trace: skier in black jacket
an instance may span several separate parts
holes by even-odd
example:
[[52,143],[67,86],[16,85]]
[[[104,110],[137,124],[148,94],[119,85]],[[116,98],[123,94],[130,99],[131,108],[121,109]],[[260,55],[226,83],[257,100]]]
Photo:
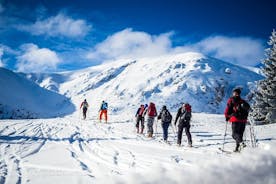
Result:
[[[184,103],[179,109],[176,116],[174,125],[176,126],[177,122],[178,121],[178,133],[177,143],[180,147],[181,143],[183,130],[185,127],[185,132],[188,139],[188,146],[191,147],[192,147],[192,139],[190,131],[190,127],[191,111],[191,107],[188,103]],[[179,119],[179,122],[178,120]]]
[[157,118],[158,120],[161,119],[161,124],[163,131],[163,138],[165,142],[167,142],[168,134],[168,130],[170,123],[171,125],[172,116],[168,110],[165,105],[162,108],[162,109]]

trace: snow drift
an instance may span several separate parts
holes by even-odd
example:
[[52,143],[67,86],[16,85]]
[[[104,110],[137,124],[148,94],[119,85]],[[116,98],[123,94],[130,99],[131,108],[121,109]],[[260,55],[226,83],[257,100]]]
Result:
[[69,101],[71,100],[61,95],[56,93],[45,89],[13,72],[3,68],[0,68],[0,84],[1,88],[0,93],[0,119],[7,118],[45,118],[61,116],[72,113],[75,109],[74,105]]

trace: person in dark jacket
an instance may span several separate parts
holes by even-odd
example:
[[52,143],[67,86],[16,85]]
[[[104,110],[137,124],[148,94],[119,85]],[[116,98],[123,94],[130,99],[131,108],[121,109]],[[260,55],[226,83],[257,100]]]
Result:
[[[233,138],[236,142],[236,146],[234,152],[238,152],[240,147],[240,143],[244,142],[243,141],[243,136],[245,129],[246,126],[248,113],[242,114],[240,112],[239,107],[240,109],[240,104],[246,103],[247,105],[247,102],[240,97],[241,91],[239,88],[237,88],[233,90],[233,96],[228,99],[227,105],[224,113],[225,115],[226,121],[228,121],[232,123],[232,136]],[[245,146],[245,144],[242,145]]]
[[[143,134],[144,127],[145,115],[144,110],[145,112],[145,106],[142,104],[138,109],[135,116],[136,118],[136,123],[137,133]],[[139,127],[141,121],[141,130],[139,133]]]
[[83,99],[85,100],[81,103],[80,110],[82,107],[83,113],[83,118],[85,121],[86,118],[87,110],[89,106],[86,99]]
[[188,146],[191,147],[192,147],[192,139],[190,131],[190,127],[191,111],[191,107],[188,103],[184,103],[179,109],[176,116],[175,121],[175,127],[178,121],[178,132],[177,143],[180,147],[181,145],[181,143],[183,130],[185,127],[185,132],[188,139]]
[[161,124],[163,131],[163,139],[166,143],[167,142],[168,134],[168,130],[170,123],[171,125],[172,116],[168,110],[165,105],[162,108],[162,109],[157,118],[159,121],[161,118]]

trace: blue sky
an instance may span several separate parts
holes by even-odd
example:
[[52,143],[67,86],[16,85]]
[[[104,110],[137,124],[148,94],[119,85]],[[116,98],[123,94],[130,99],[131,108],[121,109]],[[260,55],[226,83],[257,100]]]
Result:
[[48,72],[79,69],[123,58],[136,59],[140,57],[152,57],[165,54],[195,51],[233,63],[251,66],[257,65],[264,56],[264,50],[272,29],[276,27],[276,15],[274,10],[276,6],[276,0],[264,0],[260,1],[248,0],[152,0],[94,0],[88,1],[80,0],[76,1],[32,0],[0,0],[0,66],[23,72]]

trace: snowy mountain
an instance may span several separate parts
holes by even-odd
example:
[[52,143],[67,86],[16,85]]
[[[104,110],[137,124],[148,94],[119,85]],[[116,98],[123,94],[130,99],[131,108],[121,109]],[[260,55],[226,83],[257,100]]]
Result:
[[73,99],[73,103],[77,105],[85,98],[93,104],[91,108],[97,112],[99,104],[103,100],[108,101],[113,113],[121,112],[128,108],[132,113],[140,103],[147,103],[151,101],[155,102],[158,108],[165,104],[171,109],[175,111],[183,101],[192,104],[193,110],[195,112],[222,113],[227,99],[231,94],[232,89],[238,86],[244,89],[242,93],[244,98],[249,92],[249,88],[253,85],[253,82],[263,77],[248,69],[238,66],[213,58],[208,57],[198,53],[189,52],[189,53],[162,56],[155,58],[147,58],[136,60],[121,60],[73,72],[62,73],[50,75],[48,74],[25,74],[28,78],[38,83],[43,87],[56,91]]
[[0,119],[7,118],[45,118],[61,116],[72,113],[75,109],[73,104],[71,103],[69,99],[57,93],[42,88],[36,84],[17,74],[4,68],[0,68],[0,84],[1,88],[0,93]]
[[[71,114],[63,118],[16,120],[0,120],[0,183],[130,183],[189,183],[193,184],[242,183],[248,184],[275,183],[276,146],[276,124],[259,126],[247,125],[244,134],[244,141],[247,146],[238,153],[232,152],[236,144],[232,137],[230,125],[226,124],[224,115],[220,114],[193,113],[191,124],[191,131],[193,142],[193,147],[187,147],[187,140],[184,134],[181,147],[177,145],[176,127],[172,123],[168,130],[168,142],[164,143],[160,121],[154,121],[154,138],[149,138],[142,134],[137,134],[135,130],[135,122],[133,115],[139,103],[154,101],[159,109],[165,103],[171,109],[175,111],[181,101],[187,101],[191,103],[195,112],[223,112],[226,100],[230,95],[233,87],[240,86],[244,88],[243,95],[247,94],[249,90],[261,76],[247,69],[196,53],[183,54],[133,60],[121,60],[77,71],[51,74],[17,74],[8,70],[0,68],[0,104],[1,118],[18,117],[50,117]],[[98,106],[103,99],[108,101],[111,108],[108,123],[99,123],[97,114]],[[81,120],[80,114],[74,109],[85,97],[90,104],[87,120]],[[171,112],[174,119],[177,113]],[[223,146],[226,151],[220,151]]]

